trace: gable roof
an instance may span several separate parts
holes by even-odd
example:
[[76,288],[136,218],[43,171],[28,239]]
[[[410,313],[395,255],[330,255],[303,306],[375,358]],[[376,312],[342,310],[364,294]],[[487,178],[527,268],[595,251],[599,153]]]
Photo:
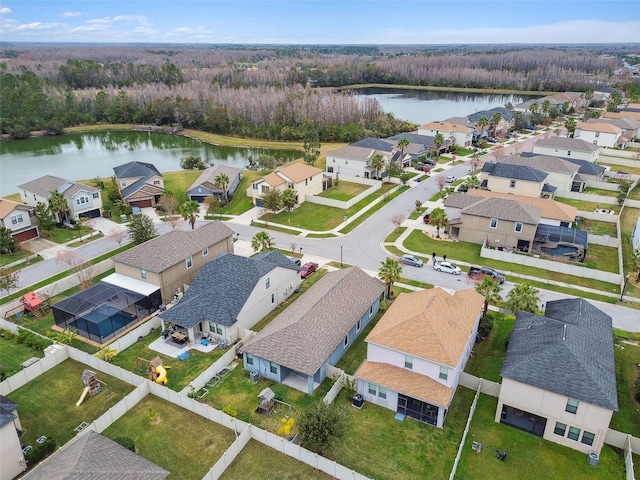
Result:
[[33,207],[20,203],[1,198],[0,199],[0,219],[4,219],[11,213],[16,210],[22,210],[26,212],[33,210]]
[[467,116],[467,119],[471,122],[477,123],[478,120],[483,116],[487,117],[490,122],[494,114],[499,113],[502,115],[502,119],[506,121],[510,121],[515,116],[514,112],[504,107],[494,107],[494,108],[487,110],[476,112]]
[[580,297],[547,302],[544,317],[524,312],[518,312],[507,350],[501,373],[503,377],[603,407],[614,411],[618,410],[611,317]]
[[438,286],[430,289],[408,293],[401,293],[391,305],[366,338],[366,342],[378,345],[410,355],[454,368],[458,365],[467,344],[479,319],[484,303],[484,297],[472,289],[460,290],[451,294]]
[[471,189],[466,193],[472,197],[488,197],[509,199],[537,208],[541,210],[541,217],[563,221],[573,222],[577,214],[577,208],[551,199],[547,199],[539,197],[531,197],[490,191],[479,189]]
[[552,172],[568,174],[575,174],[578,170],[578,166],[562,158],[545,155],[534,154],[534,156],[529,157],[517,156],[513,155],[505,158],[496,160],[497,163],[504,163],[527,166],[546,172]]
[[599,150],[601,147],[580,139],[554,136],[547,139],[541,138],[535,141],[533,147],[554,148],[565,149],[570,150],[587,152],[591,153]]
[[271,271],[279,267],[287,268],[298,272],[298,267],[279,252],[272,252],[270,256],[248,258],[229,253],[221,255],[208,262],[203,266],[191,285],[186,291],[182,299],[175,306],[159,314],[162,319],[187,328],[192,327],[205,320],[210,320],[227,327],[233,325],[246,302],[260,280]]
[[201,252],[204,248],[209,247],[231,237],[235,232],[220,221],[212,221],[194,230],[175,230],[164,235],[159,236],[123,252],[113,257],[114,261],[152,272],[160,273],[172,266],[184,261],[188,257]]
[[370,137],[358,141],[351,144],[351,146],[367,148],[390,153],[394,149],[395,143],[391,142],[381,139]]
[[326,157],[333,157],[365,162],[374,152],[371,148],[357,147],[349,145],[328,153]]
[[113,168],[116,178],[120,179],[140,177],[162,176],[162,175],[153,164],[144,162],[133,161],[114,167]]
[[624,117],[622,118],[592,118],[587,120],[587,123],[605,123],[609,124],[614,125],[623,129],[627,129],[634,130],[640,128],[640,122],[632,117]]
[[[553,157],[564,160],[579,166],[578,172],[587,175],[591,175],[598,176],[602,174],[606,169],[606,168],[596,164],[596,163],[586,160],[574,158],[566,157]],[[537,153],[529,152],[522,152],[519,156],[526,158],[532,158],[543,155]]]
[[[462,208],[461,213],[464,214],[488,218],[496,218],[500,220],[520,222],[527,224],[537,225],[541,217],[542,209],[510,198],[502,198],[495,196],[483,198]],[[447,206],[446,200],[444,205]]]
[[467,125],[463,123],[458,124],[452,123],[445,121],[435,121],[421,126],[418,128],[423,129],[427,129],[439,131],[450,132],[454,132],[454,131],[466,133],[474,127]]
[[481,171],[486,173],[490,176],[539,183],[543,182],[547,178],[548,174],[542,171],[526,165],[521,165],[509,163],[505,163],[485,162]]
[[206,168],[187,190],[188,191],[192,190],[202,185],[210,191],[212,191],[224,193],[222,189],[215,187],[215,181],[216,177],[222,174],[226,175],[229,179],[229,187],[242,171],[241,169],[225,165],[218,165]]
[[31,192],[48,199],[50,196],[50,192],[56,190],[63,194],[64,198],[70,198],[81,189],[92,193],[101,191],[99,188],[50,175],[46,175],[18,186],[17,188]]
[[18,405],[6,397],[1,395],[0,396],[0,428],[16,419],[18,417],[12,412],[17,411]]
[[581,130],[595,132],[611,133],[616,134],[621,133],[623,129],[607,122],[579,122],[576,126],[576,130]]
[[56,452],[37,468],[23,478],[34,480],[163,480],[169,476],[170,472],[149,461],[117,443],[91,430],[76,440],[67,447]]
[[313,375],[319,370],[343,339],[383,293],[386,288],[385,284],[356,267],[327,273],[302,295],[242,347],[242,351],[276,363],[307,375]]
[[294,163],[281,167],[278,171],[280,172],[295,183],[299,183],[318,174],[323,172],[323,170],[317,167],[312,166],[305,163]]

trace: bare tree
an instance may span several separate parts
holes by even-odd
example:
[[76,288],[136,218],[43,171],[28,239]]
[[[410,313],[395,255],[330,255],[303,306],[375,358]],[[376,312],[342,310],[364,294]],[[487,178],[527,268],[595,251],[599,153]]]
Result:
[[180,216],[176,215],[173,215],[169,217],[168,222],[171,226],[173,230],[177,229],[179,227],[184,223],[184,219]]
[[442,192],[442,191],[446,185],[446,178],[443,174],[439,175],[435,178],[436,182],[436,184],[438,187],[440,192]]
[[495,147],[494,146],[492,153],[496,160],[497,161],[498,161],[508,156],[503,145],[499,145]]
[[67,264],[71,270],[77,275],[80,285],[82,289],[89,287],[92,283],[93,273],[94,268],[90,258],[88,258],[79,251],[67,248],[56,253],[56,262]]
[[290,245],[290,247],[292,254],[294,254],[297,248],[297,244],[294,242],[293,241]]
[[20,272],[15,271],[8,267],[0,267],[0,290],[6,290],[8,296],[10,289],[16,288],[20,285],[19,276]]
[[165,220],[168,215],[170,219],[175,212],[178,206],[178,202],[174,195],[170,194],[163,194],[160,199],[159,206],[164,210]]
[[471,157],[470,164],[472,168],[472,171],[474,171],[478,169],[482,162],[482,161],[478,155],[475,155]]
[[118,243],[120,247],[122,243],[127,237],[128,239],[128,231],[125,229],[116,227],[109,231],[107,235],[106,235],[109,239],[113,240]]
[[397,232],[402,224],[406,218],[403,214],[397,213],[393,215],[392,215],[390,219],[395,228],[396,232]]

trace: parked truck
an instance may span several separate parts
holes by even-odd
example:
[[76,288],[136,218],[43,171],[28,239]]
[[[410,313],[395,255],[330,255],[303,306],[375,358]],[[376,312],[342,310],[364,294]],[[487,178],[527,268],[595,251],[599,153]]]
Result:
[[469,268],[468,275],[472,279],[481,281],[485,276],[489,276],[500,284],[504,283],[506,279],[505,275],[489,267],[475,267],[473,266]]

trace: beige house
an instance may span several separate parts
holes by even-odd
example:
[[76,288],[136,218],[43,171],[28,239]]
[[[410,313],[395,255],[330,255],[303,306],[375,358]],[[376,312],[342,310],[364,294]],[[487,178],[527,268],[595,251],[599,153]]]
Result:
[[532,167],[525,165],[520,165],[502,162],[498,163],[494,162],[486,162],[483,166],[479,178],[481,184],[481,188],[500,193],[516,193],[523,196],[551,198],[556,190],[553,186],[549,185],[547,181],[548,174]]
[[461,290],[451,293],[437,287],[426,290],[400,294],[367,336],[367,358],[354,374],[358,382],[357,390],[364,400],[437,427],[443,427],[445,418],[458,385],[460,372],[464,369],[473,347],[485,299],[473,289]]
[[529,252],[532,246],[538,224],[540,220],[542,209],[509,199],[488,197],[480,198],[463,194],[451,194],[445,201],[445,209],[448,220],[448,232],[451,237],[468,242],[480,244],[498,248],[506,248],[525,252]]
[[579,165],[558,157],[554,157],[545,155],[536,155],[531,157],[511,156],[497,160],[498,163],[504,163],[531,167],[546,173],[547,177],[545,181],[550,185],[556,188],[555,195],[562,196],[562,193],[569,192],[581,192],[585,185],[586,179],[579,175]]
[[13,238],[18,242],[26,241],[35,238],[39,236],[38,224],[34,208],[23,204],[4,199],[0,199],[0,226],[9,229]]
[[235,232],[219,221],[213,221],[197,229],[184,231],[176,230],[148,241],[121,253],[113,257],[114,264],[116,273],[160,287],[163,304],[170,303],[179,292],[184,292],[185,288],[192,283],[204,264],[224,253],[233,252],[233,236]]
[[588,119],[586,123],[604,123],[616,126],[623,130],[622,135],[629,141],[635,141],[638,137],[639,139],[640,121],[631,117],[621,117],[623,118],[614,117],[608,118],[608,113],[616,113],[614,112],[606,112],[605,117],[606,118]]
[[617,126],[604,122],[597,123],[589,122],[579,122],[576,127],[573,137],[579,139],[604,147],[612,148],[616,147],[625,148],[626,144],[629,139],[623,136],[623,129]]
[[19,435],[22,430],[22,428],[17,411],[18,405],[13,402],[0,394],[0,466],[0,480],[11,480],[16,477],[28,467],[24,457]]
[[573,158],[592,162],[596,162],[600,153],[601,147],[592,143],[583,140],[578,138],[571,138],[554,136],[547,139],[537,139],[533,146],[532,152],[541,155],[547,155],[555,157],[568,158]]
[[164,179],[162,175],[153,164],[134,161],[113,168],[116,180],[123,200],[127,202],[130,206],[145,207],[154,207],[159,201],[161,196],[164,192]]
[[277,189],[281,191],[292,189],[296,195],[296,204],[302,204],[306,200],[306,196],[311,196],[319,194],[323,191],[323,170],[319,168],[303,163],[295,163],[282,167],[252,183],[251,194],[253,200],[253,204],[260,207],[264,206],[263,195],[272,189]]
[[496,412],[495,421],[518,428],[548,440],[586,453],[593,452],[600,453],[612,414],[618,407],[611,317],[580,297],[547,302],[544,317],[521,311],[517,314],[501,373],[503,379]]
[[440,133],[448,140],[455,142],[456,145],[464,147],[469,147],[472,143],[474,130],[473,126],[466,125],[464,122],[456,123],[450,123],[446,121],[441,121],[439,122],[433,122],[420,126],[417,133],[421,135],[431,136],[432,137]]

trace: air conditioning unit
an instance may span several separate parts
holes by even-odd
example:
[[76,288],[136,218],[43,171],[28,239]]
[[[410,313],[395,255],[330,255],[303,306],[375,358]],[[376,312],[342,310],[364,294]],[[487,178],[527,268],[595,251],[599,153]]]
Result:
[[361,409],[363,405],[363,396],[360,394],[355,394],[352,399],[352,406],[354,406],[356,408]]
[[260,375],[258,371],[251,371],[250,374],[250,381],[254,383],[258,381],[260,377]]

